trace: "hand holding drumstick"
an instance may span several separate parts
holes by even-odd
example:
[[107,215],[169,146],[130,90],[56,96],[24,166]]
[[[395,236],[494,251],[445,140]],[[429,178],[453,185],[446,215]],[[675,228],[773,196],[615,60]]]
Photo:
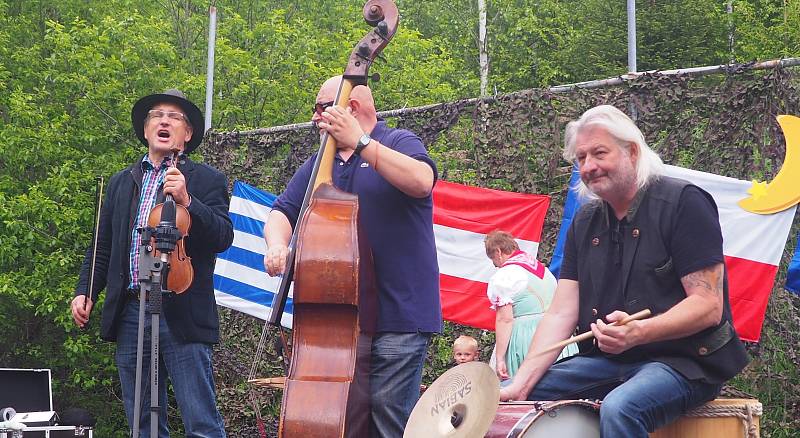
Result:
[[[556,350],[561,350],[566,346],[574,342],[578,342],[590,339],[595,336],[594,330],[599,330],[595,327],[593,327],[593,331],[589,331],[572,337],[568,339],[553,345],[537,353],[540,355]],[[648,308],[641,311],[609,324],[604,324],[604,326],[623,326],[632,321],[646,318],[651,315],[651,311]],[[603,322],[598,320],[598,324]],[[615,353],[610,351],[608,352]]]

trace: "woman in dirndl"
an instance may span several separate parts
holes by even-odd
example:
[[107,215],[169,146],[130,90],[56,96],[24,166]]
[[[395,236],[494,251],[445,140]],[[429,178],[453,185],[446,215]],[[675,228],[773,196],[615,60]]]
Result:
[[[486,254],[498,269],[488,283],[487,293],[492,309],[496,311],[496,341],[494,359],[497,375],[502,380],[510,379],[514,375],[525,357],[536,329],[544,313],[551,304],[557,283],[556,279],[546,266],[526,252],[521,250],[513,235],[507,232],[496,230],[489,233],[485,239]],[[577,345],[573,343],[564,348],[557,360],[576,354],[578,350]]]

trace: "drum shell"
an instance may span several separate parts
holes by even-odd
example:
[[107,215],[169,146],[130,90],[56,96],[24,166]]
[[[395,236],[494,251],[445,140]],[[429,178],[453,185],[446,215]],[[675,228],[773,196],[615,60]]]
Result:
[[573,430],[573,435],[559,434],[558,438],[589,438],[593,436],[599,437],[599,416],[600,402],[588,400],[562,400],[560,401],[541,401],[500,403],[494,420],[484,438],[536,438],[546,435],[538,434],[536,429],[546,421],[558,421],[557,416],[561,413],[569,411],[573,414],[578,413],[580,417],[579,424],[575,424],[574,417],[569,420],[569,428],[579,430]]
[[[739,437],[753,437],[747,433],[745,420],[736,416],[698,417],[686,415],[650,434],[650,438],[716,438]],[[710,401],[706,405],[722,408],[738,408],[744,413],[750,407],[752,411],[761,412],[761,403],[754,399],[727,399],[721,398]],[[752,422],[755,427],[755,437],[760,436],[759,426],[760,420],[760,415],[753,415]]]

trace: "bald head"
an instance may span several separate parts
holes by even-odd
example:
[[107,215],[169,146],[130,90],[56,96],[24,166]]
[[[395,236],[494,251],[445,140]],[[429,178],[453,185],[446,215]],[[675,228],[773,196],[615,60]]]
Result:
[[340,84],[342,79],[341,75],[332,77],[325,81],[321,87],[317,96],[316,102],[318,103],[334,101]]
[[[362,123],[374,124],[377,120],[374,99],[371,91],[368,86],[358,85],[351,90],[350,96],[348,104],[351,108],[355,117]],[[326,80],[322,85],[317,96],[316,103],[324,103],[334,101],[342,79],[342,75],[337,75]]]
[[360,106],[359,110],[372,115],[373,117],[376,113],[375,105],[373,96],[369,87],[363,85],[359,85],[354,88],[351,92],[350,99],[355,100],[359,102]]

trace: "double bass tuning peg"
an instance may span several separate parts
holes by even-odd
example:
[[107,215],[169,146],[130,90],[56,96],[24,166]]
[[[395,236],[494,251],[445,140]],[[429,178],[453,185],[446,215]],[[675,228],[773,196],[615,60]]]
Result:
[[359,44],[358,49],[358,54],[362,57],[366,59],[370,59],[371,50],[369,44],[363,42]]
[[386,39],[388,38],[388,25],[385,20],[381,20],[376,26],[375,29],[377,34],[383,38]]

